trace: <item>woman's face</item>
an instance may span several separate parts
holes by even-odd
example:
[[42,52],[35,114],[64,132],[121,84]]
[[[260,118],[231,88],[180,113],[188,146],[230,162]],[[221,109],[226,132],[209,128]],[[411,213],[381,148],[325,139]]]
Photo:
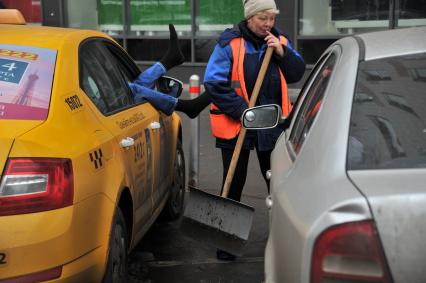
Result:
[[248,24],[248,28],[259,37],[265,37],[272,28],[274,26],[276,14],[273,12],[264,11],[256,14],[247,20]]

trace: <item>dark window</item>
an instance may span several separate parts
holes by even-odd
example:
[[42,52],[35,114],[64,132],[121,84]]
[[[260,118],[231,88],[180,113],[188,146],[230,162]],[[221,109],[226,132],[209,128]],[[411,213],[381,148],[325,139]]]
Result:
[[308,81],[307,85],[310,85],[305,98],[297,115],[290,137],[290,141],[293,145],[294,150],[297,154],[300,150],[320,108],[325,91],[328,85],[329,79],[334,68],[336,60],[336,55],[332,53],[318,71],[314,70],[315,76],[311,77],[312,85]]
[[102,40],[94,40],[85,43],[80,49],[80,61],[81,69],[80,86],[103,114],[115,112],[119,110],[127,108],[133,104],[133,99],[130,90],[124,77],[117,64],[117,60],[104,44]]
[[[159,61],[165,54],[168,49],[170,43],[169,39],[128,39],[128,47],[127,51],[135,60],[142,61]],[[184,55],[186,61],[191,61],[191,40],[179,39],[179,44],[182,51]]]
[[[375,169],[398,168],[426,167],[426,97],[425,93],[426,85],[426,80],[413,80],[412,70],[420,70],[426,68],[426,53],[421,54],[380,59],[360,63],[351,117],[348,157],[348,169]],[[388,80],[371,80],[365,74],[372,70],[382,70],[390,76]],[[360,99],[360,97],[368,97],[368,99]]]
[[80,79],[80,86],[86,94],[96,106],[102,113],[109,113],[109,108],[103,96],[101,96],[100,88],[96,82],[96,78],[94,78],[95,70],[96,66],[100,67],[97,61],[91,62],[87,62],[82,60]]
[[426,0],[400,0],[399,19],[424,19],[426,16]]
[[355,0],[331,0],[331,13],[333,21],[342,20],[384,20],[388,19],[389,15],[389,1],[387,0],[363,1]]
[[132,59],[122,50],[113,44],[109,43],[105,43],[106,49],[108,53],[108,57],[111,59],[112,63],[116,66],[118,71],[120,71],[123,77],[126,82],[132,82],[140,73],[140,71]]
[[334,42],[337,40],[335,39],[299,39],[298,42],[298,50],[307,64],[315,64],[320,57],[323,52]]

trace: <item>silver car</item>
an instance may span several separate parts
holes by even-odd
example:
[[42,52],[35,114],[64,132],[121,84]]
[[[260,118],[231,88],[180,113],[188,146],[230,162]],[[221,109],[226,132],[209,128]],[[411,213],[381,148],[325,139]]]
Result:
[[[375,282],[426,283],[426,27],[419,27],[363,34],[344,38],[336,42],[328,48],[319,60],[301,91],[290,117],[280,122],[286,129],[277,142],[271,158],[271,193],[266,203],[270,209],[270,231],[265,254],[265,264],[266,282],[286,282],[290,283],[307,282]],[[249,129],[273,127],[279,115],[279,106],[263,106],[245,111],[243,125]]]

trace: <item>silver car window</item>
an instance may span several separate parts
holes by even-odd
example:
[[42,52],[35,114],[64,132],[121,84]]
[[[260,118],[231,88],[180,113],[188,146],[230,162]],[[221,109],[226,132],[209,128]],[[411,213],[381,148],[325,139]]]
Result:
[[329,79],[334,69],[336,59],[336,55],[332,53],[327,59],[315,76],[309,89],[306,94],[296,118],[289,139],[293,147],[294,152],[298,154],[313,123],[322,104],[322,99],[329,82]]
[[426,167],[426,53],[387,58],[370,61],[360,62],[351,115],[347,165],[348,169],[374,169]]

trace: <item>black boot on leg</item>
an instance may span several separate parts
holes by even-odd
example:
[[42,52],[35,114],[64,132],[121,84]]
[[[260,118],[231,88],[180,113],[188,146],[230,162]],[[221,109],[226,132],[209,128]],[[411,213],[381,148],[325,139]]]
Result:
[[183,54],[180,48],[176,31],[173,24],[169,24],[170,38],[169,45],[168,49],[166,53],[160,61],[164,67],[168,70],[183,63],[185,59]]

